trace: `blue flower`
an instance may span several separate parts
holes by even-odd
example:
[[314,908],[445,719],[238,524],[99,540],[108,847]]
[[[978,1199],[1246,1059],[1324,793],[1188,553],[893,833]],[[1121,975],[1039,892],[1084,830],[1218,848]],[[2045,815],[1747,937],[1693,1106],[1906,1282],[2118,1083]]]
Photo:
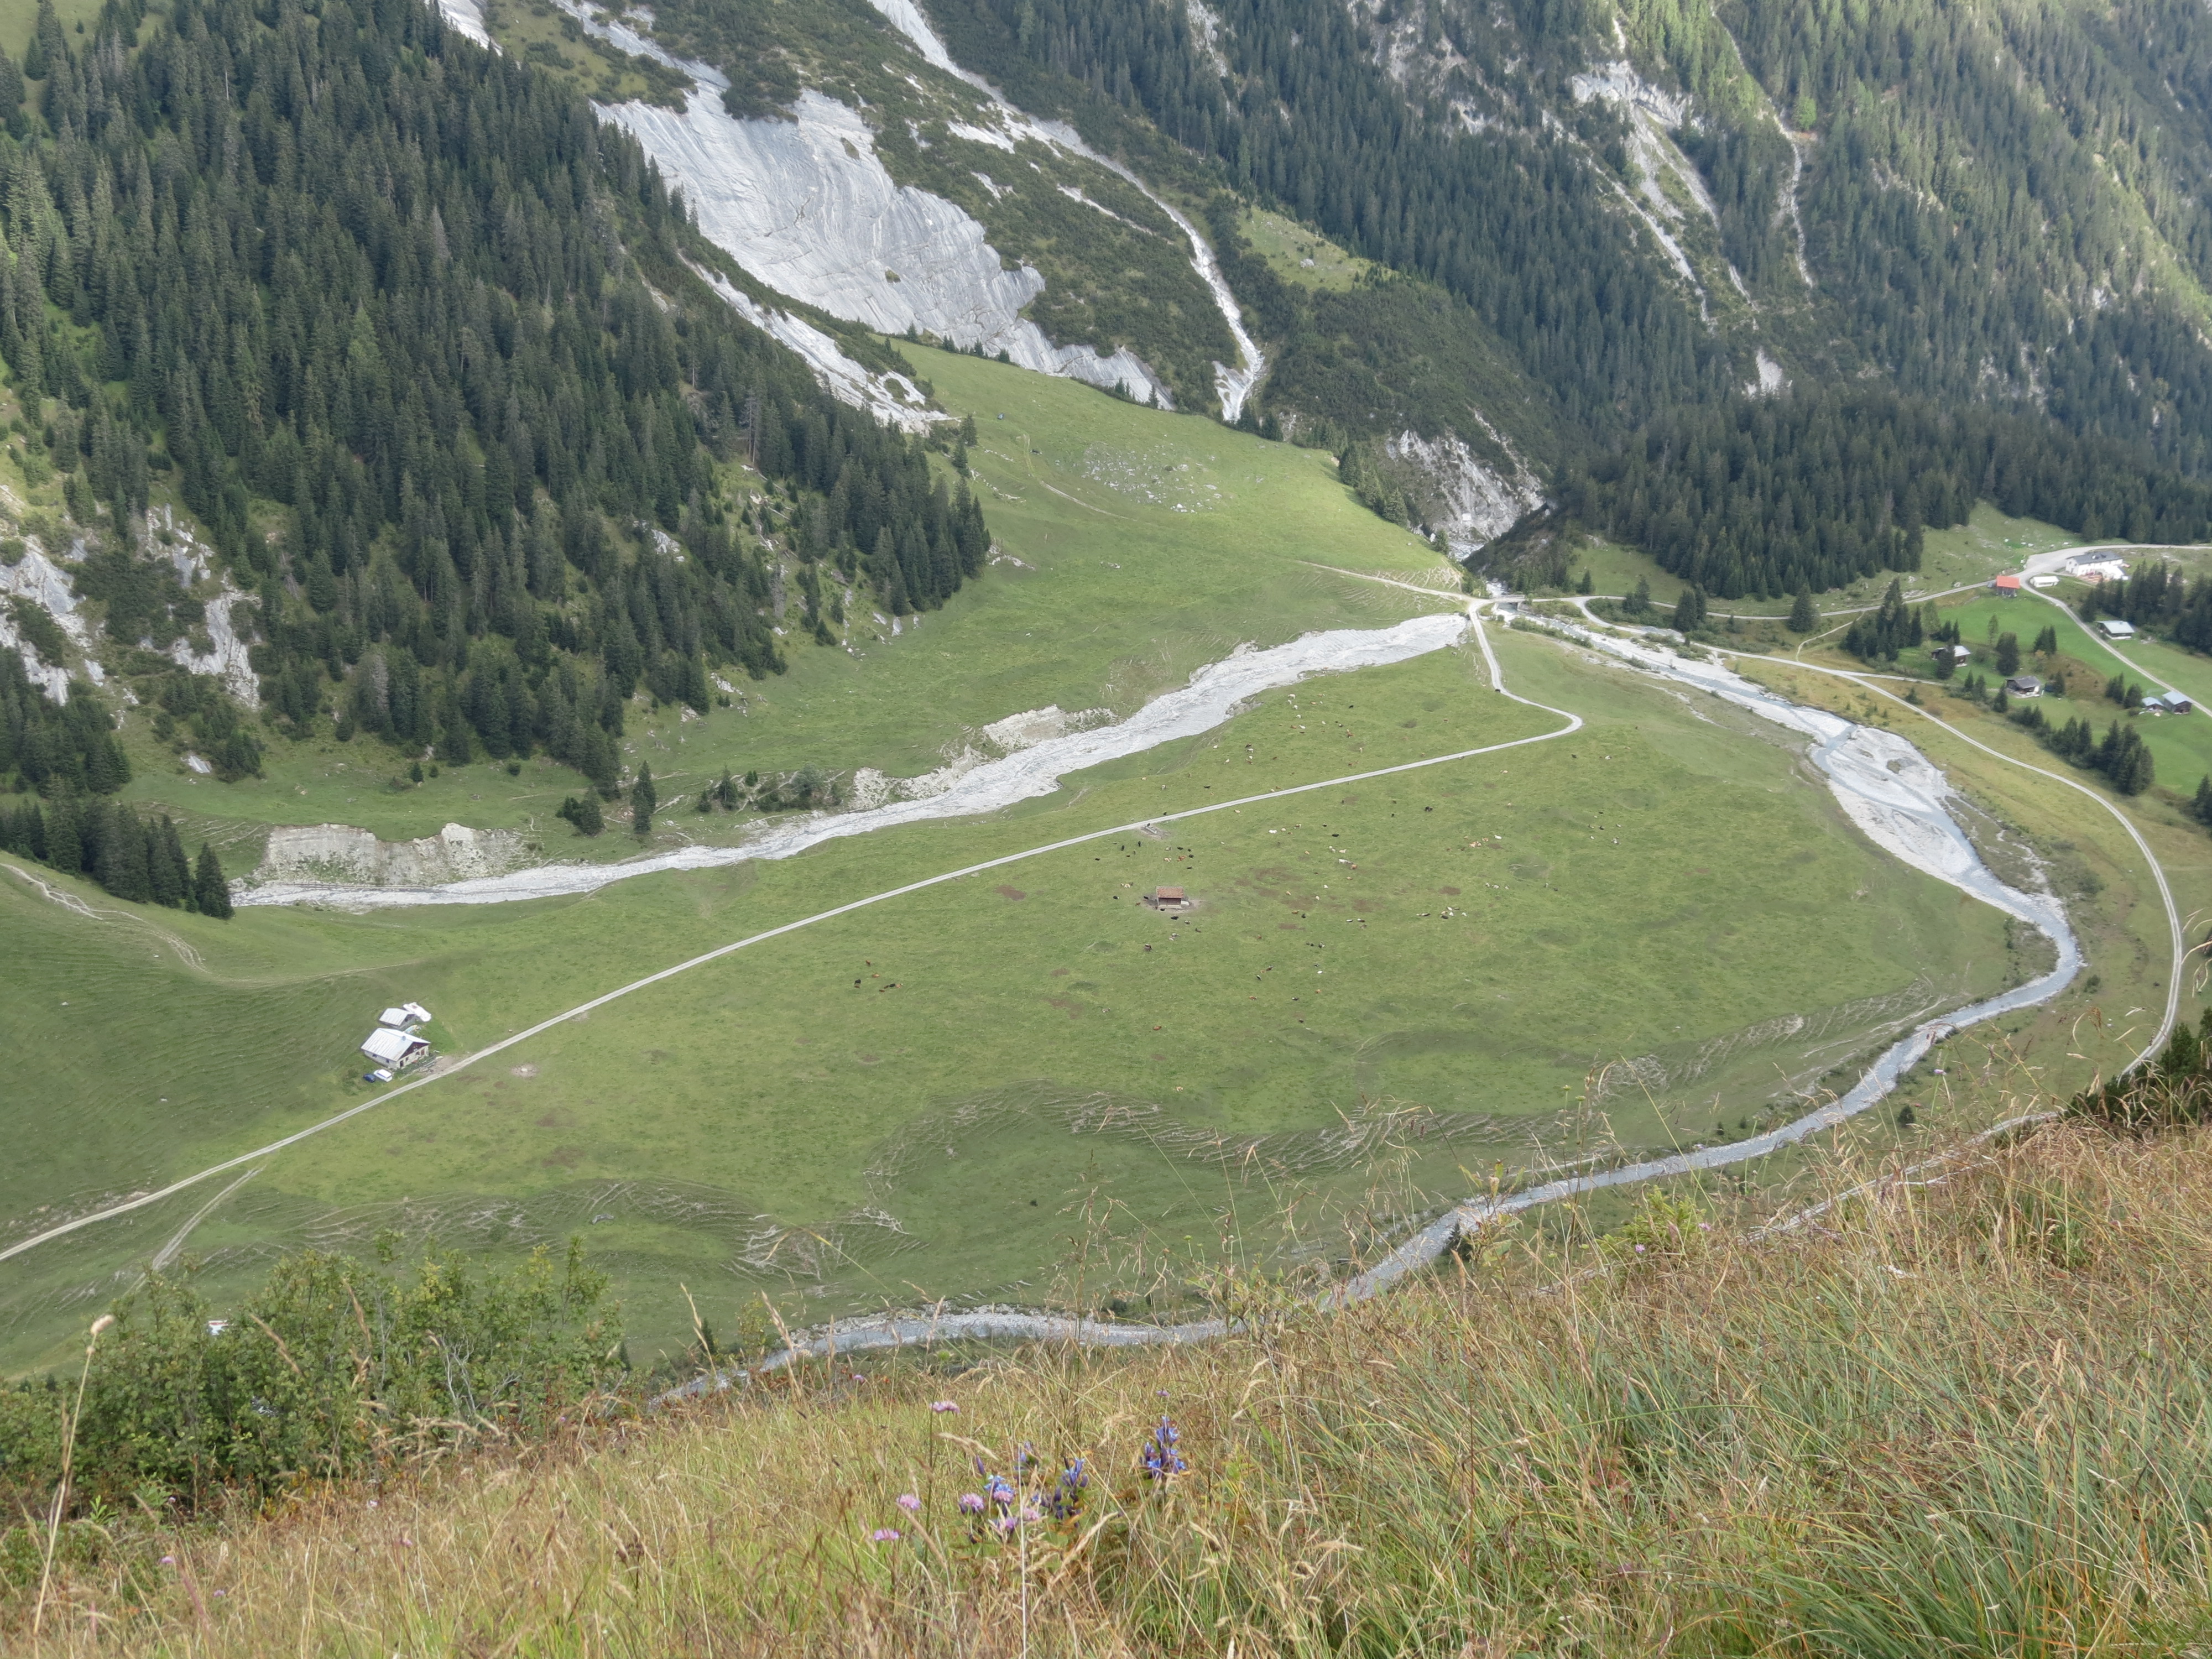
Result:
[[1065,1468],[1054,1486],[1043,1498],[1044,1509],[1056,1520],[1068,1520],[1079,1511],[1087,1484],[1087,1460],[1078,1458]]
[[1141,1461],[1146,1478],[1164,1481],[1188,1471],[1188,1465],[1178,1449],[1179,1433],[1169,1419],[1164,1416],[1156,1428],[1152,1430],[1143,1449]]

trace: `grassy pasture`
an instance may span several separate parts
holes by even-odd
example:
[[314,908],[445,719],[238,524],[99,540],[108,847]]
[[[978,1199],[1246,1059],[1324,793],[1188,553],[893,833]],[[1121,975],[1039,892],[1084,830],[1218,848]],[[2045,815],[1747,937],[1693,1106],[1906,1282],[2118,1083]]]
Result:
[[[809,1310],[945,1294],[1018,1298],[1135,1286],[1165,1257],[1342,1255],[1351,1242],[1489,1179],[1613,1145],[1653,1149],[1742,1133],[1786,1085],[1816,1086],[1885,1029],[2026,972],[1997,917],[1872,850],[1766,727],[1508,634],[1498,640],[1510,684],[1591,720],[1574,738],[1064,852],[822,925],[617,1003],[284,1154],[191,1235],[216,1283],[252,1278],[277,1243],[365,1243],[386,1225],[493,1249],[580,1231],[622,1283],[642,1352],[681,1337],[685,1282],[720,1326],[761,1286]],[[420,996],[463,1051],[693,951],[933,872],[1094,826],[1548,729],[1550,718],[1493,696],[1464,651],[1272,694],[1217,732],[1073,780],[1061,794],[987,821],[918,826],[777,864],[619,884],[586,901],[358,917],[246,912],[223,975],[249,980],[252,951],[315,966],[210,1008],[164,995],[175,963],[123,963],[124,943],[72,973],[149,1012],[131,1023],[132,1066],[82,1055],[40,1092],[96,1105],[43,1131],[8,1181],[11,1216],[56,1195],[143,1185],[255,1145],[364,1093],[349,1055],[378,1006]],[[23,1262],[4,1295],[9,1353],[29,1358],[78,1302],[181,1226],[212,1188],[127,1228]],[[28,1046],[67,1052],[75,1018],[46,1006],[9,1018]],[[164,1060],[183,1029],[272,1032],[259,1043]],[[1134,902],[1163,880],[1194,890],[1197,913],[1170,919]],[[62,921],[119,942],[123,928]]]
[[1348,252],[1318,231],[1273,210],[1255,207],[1246,209],[1240,224],[1244,239],[1282,280],[1319,289],[1344,292],[1355,287],[1375,268],[1371,262]]

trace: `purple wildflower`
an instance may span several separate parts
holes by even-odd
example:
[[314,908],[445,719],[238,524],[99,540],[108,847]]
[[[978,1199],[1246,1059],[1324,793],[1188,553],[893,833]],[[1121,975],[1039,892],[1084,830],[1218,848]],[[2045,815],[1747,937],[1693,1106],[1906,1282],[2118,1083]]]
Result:
[[981,1515],[986,1508],[986,1502],[982,1496],[975,1492],[963,1493],[958,1500],[958,1506],[962,1511],[972,1515]]
[[957,1413],[960,1408],[956,1401],[950,1400],[941,1400],[932,1403],[929,1408],[934,1413]]
[[1179,1433],[1168,1418],[1164,1415],[1159,1424],[1151,1433],[1144,1448],[1141,1458],[1145,1478],[1164,1481],[1188,1471],[1188,1465],[1178,1449]]
[[896,1501],[897,1506],[908,1513],[918,1513],[921,1507],[921,1501],[916,1493],[902,1493]]
[[1067,1520],[1079,1512],[1088,1482],[1087,1460],[1078,1458],[1064,1468],[1056,1484],[1044,1499],[1046,1508],[1055,1520]]
[[878,1543],[899,1541],[902,1535],[897,1529],[887,1528],[880,1528],[874,1530],[870,1535],[870,1541]]
[[164,1555],[161,1559],[161,1565],[164,1566],[173,1566],[176,1563],[174,1555]]

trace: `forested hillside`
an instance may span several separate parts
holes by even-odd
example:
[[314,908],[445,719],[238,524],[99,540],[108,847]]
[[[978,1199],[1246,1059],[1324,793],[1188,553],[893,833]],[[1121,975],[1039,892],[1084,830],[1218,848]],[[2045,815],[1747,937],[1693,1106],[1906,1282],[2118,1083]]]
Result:
[[[2212,465],[2212,215],[2201,187],[2212,166],[2212,21],[2201,6],[2130,0],[2095,14],[2021,0],[1838,9],[1736,0],[1720,7],[1395,0],[1172,7],[1140,0],[931,0],[932,10],[963,60],[1111,143],[1116,111],[1202,157],[1218,185],[1296,217],[1374,264],[1350,296],[1261,280],[1232,245],[1224,258],[1278,360],[1255,412],[1344,442],[1366,433],[1456,431],[1481,447],[1468,411],[1419,387],[1443,381],[1547,468],[1633,474],[1633,453],[1750,427],[1753,415],[1718,411],[1744,396],[1869,381],[1906,398],[1858,412],[1917,411],[1878,445],[1917,443],[1930,411],[1985,408],[2121,446],[2067,452],[2069,514],[2111,532],[2171,515],[2119,479],[2079,486],[2082,465],[2200,477]],[[1857,564],[1877,526],[1856,507],[1811,554],[1752,514],[1720,552],[1662,526],[1674,560],[1742,564],[1744,591]],[[1407,328],[1409,283],[1436,292],[1419,329]],[[1605,521],[1641,533],[1652,514],[1626,506]],[[1335,313],[1351,305],[1375,326],[1347,330]]]
[[169,474],[238,580],[258,592],[264,696],[298,731],[329,708],[355,727],[456,761],[546,750],[611,788],[624,702],[635,690],[705,708],[714,667],[780,672],[761,538],[771,523],[742,492],[741,459],[791,496],[775,516],[793,551],[867,584],[894,611],[935,605],[980,569],[988,541],[975,503],[933,478],[921,448],[829,398],[798,360],[738,319],[686,265],[702,247],[636,148],[560,83],[462,40],[415,1],[178,4],[154,16],[112,0],[89,36],[69,37],[45,9],[27,69],[44,71],[41,118],[1,143],[0,347],[28,404],[43,391],[76,516],[100,524],[112,554],[142,535],[149,478]]

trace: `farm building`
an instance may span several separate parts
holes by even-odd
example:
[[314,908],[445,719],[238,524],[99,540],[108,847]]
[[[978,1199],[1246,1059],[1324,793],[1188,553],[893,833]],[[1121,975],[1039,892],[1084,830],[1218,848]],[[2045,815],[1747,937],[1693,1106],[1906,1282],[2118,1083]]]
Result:
[[424,1039],[403,1030],[380,1025],[361,1046],[361,1052],[380,1066],[396,1069],[410,1066],[428,1057],[431,1048]]
[[1182,912],[1192,908],[1185,889],[1181,887],[1162,886],[1158,889],[1148,902],[1152,908],[1165,912]]
[[2125,620],[2118,618],[2103,618],[2097,623],[2098,630],[2106,638],[2118,641],[2130,640],[2135,637],[2136,630],[2133,625]]
[[2001,598],[2016,598],[2021,590],[2022,583],[2021,577],[2015,574],[2008,573],[1996,576],[1991,586]]
[[384,1010],[380,1017],[380,1024],[385,1027],[403,1028],[428,1023],[431,1018],[429,1012],[419,1003],[410,1002]]
[[2192,711],[2193,704],[2190,699],[2178,692],[2148,696],[2142,701],[2142,707],[2145,712],[2156,714],[2187,714]]
[[2020,676],[2010,678],[2005,682],[2004,690],[2009,696],[2017,697],[2039,696],[2043,691],[2041,683],[2033,677]]
[[1962,664],[1971,659],[1972,652],[1970,647],[1963,644],[1950,644],[1936,646],[1931,654],[1938,659],[1947,659],[1954,664]]
[[2057,575],[2045,574],[2030,577],[2027,580],[2027,586],[2039,590],[2055,587],[2060,580]]
[[2078,580],[2093,584],[2126,580],[2129,567],[2124,561],[2105,555],[2079,556],[2069,562],[2069,573]]

